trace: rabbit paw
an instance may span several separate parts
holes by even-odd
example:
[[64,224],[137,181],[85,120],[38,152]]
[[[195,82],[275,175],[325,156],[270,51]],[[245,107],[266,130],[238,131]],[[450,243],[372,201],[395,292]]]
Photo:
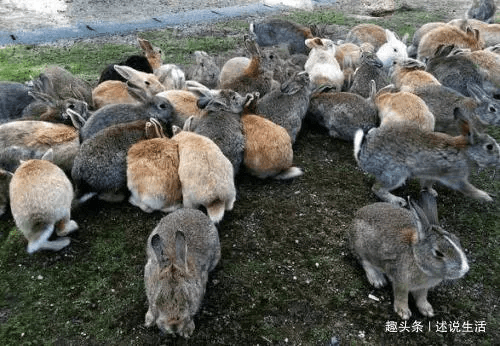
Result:
[[153,326],[155,322],[155,318],[153,314],[149,309],[145,316],[145,327],[151,327]]
[[377,288],[384,287],[387,283],[386,279],[383,273],[368,262],[364,261],[362,265],[365,270],[367,278],[371,285],[372,285]]
[[407,307],[409,306],[399,306],[395,305],[394,309],[397,314],[404,320],[408,320],[411,316],[411,310]]
[[70,220],[65,226],[64,229],[61,230],[56,232],[58,236],[65,236],[77,230],[78,229],[78,225],[77,224],[74,220]]
[[407,204],[406,200],[403,198],[392,195],[391,195],[388,200],[388,202],[397,206],[401,207],[405,207]]
[[417,306],[421,314],[427,317],[432,317],[434,316],[434,312],[432,307],[430,303],[427,301],[424,302],[420,304],[417,304]]

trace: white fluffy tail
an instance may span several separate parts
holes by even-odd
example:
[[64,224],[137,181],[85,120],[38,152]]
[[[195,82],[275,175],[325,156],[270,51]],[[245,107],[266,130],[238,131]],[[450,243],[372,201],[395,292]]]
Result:
[[274,179],[275,179],[283,180],[290,179],[303,175],[304,173],[301,168],[295,167],[291,167],[286,170],[283,171],[279,174],[274,177]]
[[361,147],[362,142],[364,137],[364,133],[362,129],[358,129],[355,134],[354,141],[354,157],[356,161],[358,164],[359,166],[359,154]]
[[223,219],[225,210],[226,203],[224,201],[220,200],[216,200],[208,206],[206,206],[207,212],[209,217],[214,223],[218,223]]

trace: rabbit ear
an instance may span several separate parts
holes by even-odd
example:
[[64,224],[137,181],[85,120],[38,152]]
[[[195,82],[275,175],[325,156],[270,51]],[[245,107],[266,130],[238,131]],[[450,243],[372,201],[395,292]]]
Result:
[[28,91],[28,94],[34,98],[35,100],[49,105],[55,107],[56,102],[52,96],[48,94],[36,91]]
[[81,128],[85,125],[86,121],[80,114],[68,108],[67,110],[66,108],[66,113],[70,118],[73,125],[76,129],[80,129]]
[[41,160],[51,161],[52,162],[54,158],[54,156],[53,149],[51,148],[47,150],[41,158]]
[[164,245],[162,240],[159,234],[155,234],[151,239],[151,246],[155,254],[161,269],[166,268],[169,264],[169,260],[165,255],[163,249],[164,249]]
[[429,229],[430,225],[430,224],[426,215],[420,206],[415,202],[409,198],[408,197],[409,203],[408,204],[411,212],[417,224],[418,241],[417,242],[425,238],[425,234],[428,229]]
[[127,89],[130,95],[132,96],[141,102],[146,103],[149,99],[147,92],[141,89],[133,87],[127,84]]
[[185,122],[183,128],[184,131],[194,131],[193,124],[194,116],[190,116]]
[[172,126],[172,130],[173,136],[174,136],[183,131],[179,126],[174,125]]
[[371,86],[370,93],[368,99],[369,100],[373,102],[374,102],[377,91],[376,87],[376,83],[374,79],[370,80],[370,88]]
[[476,84],[472,83],[467,83],[467,90],[474,99],[479,103],[485,100],[488,100],[488,97],[485,91],[480,87]]
[[439,225],[439,221],[438,217],[436,197],[427,189],[423,189],[420,194],[420,204],[422,207],[422,209],[427,217],[427,219],[431,225]]
[[175,237],[176,259],[176,264],[185,268],[187,268],[186,256],[187,250],[187,246],[184,233],[181,231],[177,231]]

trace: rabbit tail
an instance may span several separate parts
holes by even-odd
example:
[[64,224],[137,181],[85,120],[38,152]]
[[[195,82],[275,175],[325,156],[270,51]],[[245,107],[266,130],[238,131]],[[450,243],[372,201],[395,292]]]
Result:
[[54,230],[54,224],[47,224],[41,231],[36,233],[39,235],[35,238],[29,239],[27,250],[28,253],[31,254],[37,251],[42,250],[47,250],[58,251],[65,247],[69,245],[70,241],[69,238],[63,237],[57,239],[53,241],[48,240],[52,234]]
[[216,200],[206,207],[209,218],[215,223],[219,223],[223,218],[225,210],[226,205],[225,201],[223,201],[219,199]]
[[279,174],[274,177],[276,179],[283,180],[290,179],[303,175],[304,172],[299,168],[297,167],[291,167],[286,170],[283,171]]
[[364,133],[362,129],[358,129],[355,134],[354,139],[354,155],[355,159],[359,166],[359,154],[364,137]]

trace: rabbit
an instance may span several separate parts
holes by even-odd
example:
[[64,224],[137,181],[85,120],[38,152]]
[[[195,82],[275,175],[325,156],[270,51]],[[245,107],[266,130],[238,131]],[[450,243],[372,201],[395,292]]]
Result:
[[186,86],[186,77],[184,71],[178,66],[174,64],[164,64],[154,71],[154,75],[156,76],[163,87],[162,91],[166,90],[179,89],[184,89]]
[[306,115],[312,93],[312,89],[309,76],[307,72],[303,72],[296,73],[281,85],[281,88],[274,90],[270,93],[258,99],[254,110],[257,114],[270,120],[286,129],[294,144],[302,125],[302,122]]
[[500,43],[500,23],[493,23],[489,24],[477,19],[455,19],[448,22],[449,25],[455,26],[463,30],[467,27],[474,29],[479,31],[480,35],[485,43],[485,47],[489,47],[494,46]]
[[[361,62],[361,58],[363,51],[361,47],[353,43],[348,42],[341,44],[337,45],[335,52],[336,59],[339,64],[341,69],[344,70],[346,66],[344,66],[345,61],[349,61],[350,65],[351,63],[354,68],[358,68]],[[346,60],[346,58],[347,57],[350,59]]]
[[198,102],[198,107],[207,112],[205,116],[199,117],[190,117],[185,123],[183,129],[187,131],[191,131],[209,138],[220,148],[222,152],[229,160],[233,166],[234,175],[238,174],[243,158],[245,140],[242,131],[242,127],[240,118],[243,112],[244,106],[254,98],[254,94],[248,94],[244,96],[234,91],[225,89],[208,92],[202,89],[197,89],[201,96]]
[[[354,152],[355,158],[360,168],[367,172],[375,175],[375,183],[372,188],[374,194],[383,201],[402,206],[406,204],[405,200],[389,192],[401,186],[409,178],[415,177],[420,179],[421,186],[436,195],[436,191],[432,188],[432,184],[436,181],[452,189],[457,190],[470,197],[485,201],[493,200],[487,192],[478,189],[468,182],[469,168],[468,161],[473,161],[480,167],[498,167],[500,163],[500,149],[496,141],[487,134],[477,132],[466,119],[461,119],[462,135],[454,137],[443,133],[428,131],[415,126],[406,125],[382,127],[371,129],[365,136],[361,129],[356,132],[354,142]],[[459,111],[456,111],[457,118],[463,118]]]
[[362,128],[365,132],[374,127],[378,126],[379,120],[376,107],[374,101],[376,90],[375,81],[370,81],[372,91],[368,98],[364,98],[357,94],[349,92],[319,92],[312,95],[308,111],[308,117],[327,129],[330,136],[334,138],[338,138],[348,141],[353,141],[356,129]]
[[81,142],[96,135],[101,130],[111,125],[121,123],[133,121],[141,119],[148,119],[152,117],[156,118],[166,124],[172,121],[174,109],[168,100],[162,97],[148,95],[145,91],[129,86],[127,91],[141,102],[138,104],[116,104],[106,106],[98,110],[91,115],[80,130],[80,136]]
[[38,78],[30,82],[29,84],[38,85],[41,87],[39,91],[49,95],[58,100],[75,99],[84,102],[89,106],[93,106],[92,95],[92,88],[90,84],[83,80],[75,76],[67,70],[60,66],[54,65],[48,65],[42,72]]
[[[303,171],[299,168],[293,166],[293,155],[292,142],[290,137],[285,129],[269,120],[250,111],[252,107],[251,104],[247,104],[241,119],[245,141],[245,145],[243,163],[247,171],[252,175],[262,179],[270,178],[277,179],[291,179],[302,175]],[[258,95],[254,95],[253,100],[249,103],[256,103],[258,99]]]
[[435,197],[427,191],[422,191],[422,208],[410,199],[409,210],[389,203],[379,202],[368,205],[360,209],[355,213],[350,236],[351,248],[358,258],[371,285],[377,288],[387,285],[386,277],[391,281],[394,295],[394,311],[404,320],[408,320],[411,316],[411,311],[408,306],[408,294],[411,292],[420,313],[426,317],[433,317],[435,313],[433,307],[427,300],[428,290],[444,280],[460,279],[469,271],[468,261],[457,237],[441,228],[437,218],[437,209]]
[[103,129],[90,138],[81,143],[80,149],[74,160],[73,166],[71,172],[71,177],[76,187],[76,193],[78,198],[91,194],[97,194],[100,199],[110,202],[120,202],[124,200],[127,192],[127,152],[132,145],[146,138],[145,130],[148,119],[139,119],[139,120],[111,125]]
[[[23,234],[28,241],[27,252],[31,254],[40,250],[49,250],[58,251],[70,244],[70,239],[66,236],[78,229],[77,223],[70,219],[71,207],[74,195],[72,184],[64,172],[50,161],[54,153],[49,149],[40,160],[29,160],[21,164],[12,177],[9,189],[11,212],[17,227]],[[49,240],[54,230],[60,238],[53,240]]]
[[344,75],[338,62],[335,57],[336,47],[333,41],[329,39],[322,39],[317,37],[305,40],[305,45],[311,49],[306,63],[304,67],[305,71],[308,73],[311,83],[312,89],[324,86],[329,86],[334,88],[338,91],[341,91],[344,81]]
[[[74,125],[73,121],[76,120],[68,116],[67,111],[69,109],[77,113],[79,118],[81,118],[80,125],[90,116],[88,105],[85,101],[73,98],[61,99],[54,95],[50,88],[39,87],[39,85],[35,85],[29,94],[32,97],[34,101],[24,108],[20,119],[25,120],[37,120],[62,123],[68,125]],[[47,78],[42,74],[39,78],[39,80],[43,80]],[[47,79],[47,83],[51,82]]]
[[174,136],[171,138],[178,143],[179,153],[179,168],[178,172],[182,187],[183,205],[186,208],[197,208],[200,206],[204,206],[210,219],[215,223],[219,223],[223,219],[225,211],[232,211],[236,197],[236,190],[234,180],[233,166],[229,160],[212,140],[205,136],[189,131],[184,131],[174,125],[173,130]]
[[459,135],[460,133],[454,113],[455,109],[459,109],[462,114],[468,118],[475,128],[480,128],[484,125],[493,125],[500,126],[500,105],[499,101],[491,97],[481,88],[474,84],[469,84],[467,87],[470,97],[465,96],[455,90],[442,85],[431,85],[418,88],[412,92],[423,100],[435,117],[435,131],[442,132],[452,135]]
[[382,27],[378,25],[369,23],[362,23],[364,24],[359,24],[350,29],[346,36],[345,42],[353,43],[359,46],[364,43],[370,43],[373,47],[374,51],[378,51],[381,46],[387,43],[387,34],[386,30]]
[[406,42],[408,38],[407,32],[400,40],[391,30],[385,29],[387,42],[386,42],[376,51],[376,55],[383,64],[384,68],[389,68],[393,63],[397,59],[404,59],[408,58],[407,51]]
[[8,172],[14,172],[18,168],[21,163],[21,161],[25,161],[31,159],[40,159],[45,152],[27,147],[20,146],[16,145],[9,145],[0,149],[0,169],[4,170]]
[[463,56],[459,55],[450,55],[454,48],[453,46],[439,46],[435,55],[435,56],[428,61],[426,67],[426,71],[430,73],[443,85],[451,88],[459,92],[465,96],[470,96],[467,86],[469,84],[474,84],[482,88],[484,88],[486,84],[483,76],[480,71],[478,66]]
[[369,98],[371,91],[371,85],[370,81],[374,79],[377,91],[390,84],[390,78],[388,74],[388,70],[384,68],[382,61],[372,52],[362,51],[360,65],[355,72],[353,76],[351,85],[349,89],[350,93],[358,94],[364,98]]
[[196,64],[189,67],[186,72],[186,79],[190,80],[194,80],[202,84],[211,89],[217,88],[220,75],[221,71],[219,67],[216,63],[214,58],[204,51],[196,51],[194,52]]
[[480,20],[487,23],[493,23],[495,19],[496,5],[494,0],[473,0],[472,3],[466,12],[466,19],[475,19]]
[[195,328],[193,318],[199,309],[205,293],[209,272],[215,268],[221,256],[221,248],[217,229],[210,219],[200,211],[186,208],[176,211],[163,217],[149,236],[147,242],[147,262],[144,269],[144,281],[148,305],[148,310],[145,317],[145,327],[151,327],[155,325],[164,333],[178,335],[187,338],[191,336]]
[[480,50],[484,48],[485,42],[477,29],[472,29],[468,26],[463,30],[451,25],[443,25],[445,26],[440,26],[428,32],[422,37],[417,50],[417,59],[426,63],[435,56],[438,48],[443,45],[447,46],[452,45],[456,48],[468,48],[472,50]]
[[174,110],[172,117],[172,124],[182,128],[184,124],[191,116],[198,117],[202,117],[207,114],[207,111],[198,107],[199,96],[193,92],[186,90],[167,90],[156,95],[156,96],[164,98],[168,100],[172,106]]
[[75,127],[62,124],[43,121],[28,120],[22,121],[14,121],[0,125],[0,148],[6,148],[14,146],[28,150],[34,150],[34,158],[41,153],[45,153],[49,149],[53,150],[53,158],[52,162],[58,166],[66,172],[70,172],[72,168],[74,159],[78,152],[80,147],[79,133]]
[[380,119],[380,127],[394,126],[395,124],[402,125],[415,125],[424,130],[433,131],[435,124],[435,117],[422,99],[411,92],[403,91],[390,92],[394,85],[389,85],[378,92],[374,99],[375,104],[378,110],[378,115]]
[[95,109],[99,109],[110,104],[137,104],[141,102],[138,99],[129,93],[129,87],[137,88],[142,90],[147,94],[151,96],[164,91],[167,90],[160,80],[156,75],[139,71],[127,66],[114,65],[115,71],[121,75],[126,81],[126,82],[111,80],[101,83],[93,89],[92,94]]
[[290,54],[308,54],[308,49],[304,42],[307,39],[314,37],[311,28],[289,21],[278,19],[272,19],[259,23],[252,22],[250,25],[249,31],[256,36],[256,41],[258,45],[262,47],[267,46],[275,46],[285,44]]
[[160,210],[168,213],[182,207],[182,194],[181,185],[178,173],[179,163],[178,144],[174,141],[166,137],[163,132],[161,125],[156,119],[152,118],[146,124],[145,132],[148,139],[133,144],[129,149],[127,155],[127,186],[131,194],[129,202],[134,205],[149,213],[155,210]]
[[486,87],[490,86],[488,91],[494,96],[500,94],[498,87],[500,84],[500,57],[496,53],[486,50],[481,50],[471,51],[467,49],[454,49],[450,54],[462,56],[469,60],[477,66],[478,66],[480,74],[482,75],[485,81]]
[[143,51],[142,53],[147,60],[153,72],[162,66],[163,64],[162,52],[160,48],[153,46],[147,39],[138,38],[138,43],[140,47]]
[[430,22],[422,25],[416,30],[412,39],[412,43],[408,46],[407,51],[408,57],[416,59],[417,57],[418,47],[423,36],[433,29],[440,27],[447,24],[448,23],[440,22]]
[[219,82],[219,89],[231,89],[241,94],[248,93],[259,92],[260,95],[264,95],[279,86],[279,82],[273,79],[273,72],[263,68],[261,63],[262,59],[262,53],[255,41],[251,40],[249,37],[245,37],[245,45],[247,50],[251,56],[251,59],[243,57],[236,57],[229,60],[225,63],[221,70]]
[[0,124],[16,119],[18,119],[22,117],[23,110],[35,100],[29,92],[33,89],[25,84],[14,82],[0,82]]
[[440,81],[430,73],[425,71],[426,65],[423,63],[415,59],[407,58],[409,59],[400,59],[396,60],[390,70],[391,79],[394,86],[402,91],[412,92],[417,88],[429,85],[441,85]]

